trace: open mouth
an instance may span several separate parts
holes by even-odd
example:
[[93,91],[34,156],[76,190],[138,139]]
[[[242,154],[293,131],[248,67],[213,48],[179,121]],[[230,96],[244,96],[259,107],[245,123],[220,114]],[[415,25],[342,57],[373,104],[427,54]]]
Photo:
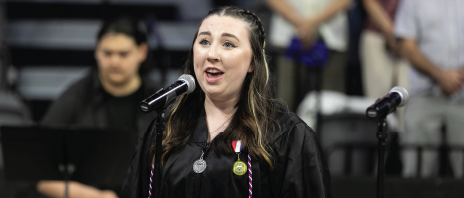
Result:
[[223,76],[224,72],[221,71],[216,69],[207,69],[206,72],[207,81],[211,82],[215,82],[220,79],[221,76]]

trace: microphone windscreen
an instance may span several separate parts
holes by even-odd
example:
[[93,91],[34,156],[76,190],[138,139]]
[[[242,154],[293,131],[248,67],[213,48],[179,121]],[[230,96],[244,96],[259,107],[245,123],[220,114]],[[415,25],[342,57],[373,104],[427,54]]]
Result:
[[400,107],[404,106],[407,102],[409,98],[409,95],[406,89],[402,87],[396,86],[392,88],[389,93],[395,92],[399,94],[401,97],[401,103],[397,106]]
[[187,85],[188,88],[186,93],[184,94],[188,94],[191,93],[195,90],[196,84],[195,86],[195,81],[193,77],[194,76],[192,76],[188,74],[183,74],[177,79],[180,80],[184,81]]

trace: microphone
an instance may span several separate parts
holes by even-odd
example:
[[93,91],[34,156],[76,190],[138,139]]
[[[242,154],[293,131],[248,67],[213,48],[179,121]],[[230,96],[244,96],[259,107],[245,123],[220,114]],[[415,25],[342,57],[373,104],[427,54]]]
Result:
[[379,118],[384,118],[389,114],[395,111],[397,106],[398,107],[402,107],[407,103],[409,96],[408,92],[404,88],[396,86],[395,88],[394,86],[386,96],[382,98],[377,100],[374,104],[367,108],[366,113],[367,117],[374,119]]
[[184,74],[178,78],[176,82],[165,88],[161,89],[149,97],[141,101],[140,106],[141,112],[148,113],[154,110],[159,110],[159,108],[164,108],[178,96],[184,94],[188,94],[193,92],[195,88],[195,81],[192,75]]

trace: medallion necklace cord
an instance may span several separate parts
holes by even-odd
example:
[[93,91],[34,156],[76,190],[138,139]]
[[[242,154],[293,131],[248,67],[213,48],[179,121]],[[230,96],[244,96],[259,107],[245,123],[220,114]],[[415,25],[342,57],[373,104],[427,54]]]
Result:
[[216,135],[221,127],[223,127],[230,119],[231,121],[232,116],[233,118],[233,113],[223,124],[214,131],[214,133],[211,133],[210,136],[212,137],[213,134]]

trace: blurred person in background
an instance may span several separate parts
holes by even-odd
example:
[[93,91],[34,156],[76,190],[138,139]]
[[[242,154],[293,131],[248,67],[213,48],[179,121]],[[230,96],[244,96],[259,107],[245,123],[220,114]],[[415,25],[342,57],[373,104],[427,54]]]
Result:
[[[382,97],[389,92],[392,87],[397,86],[407,88],[408,70],[408,62],[398,54],[398,45],[394,33],[394,19],[398,5],[401,0],[363,0],[364,7],[368,15],[364,30],[361,35],[360,46],[360,55],[362,68],[363,86],[365,96],[373,99],[377,99]],[[397,110],[399,125],[397,130],[404,131],[403,126],[403,121],[404,107]]]
[[[403,176],[412,177],[418,175],[422,177],[430,177],[437,176],[439,163],[438,152],[438,147],[443,141],[452,147],[449,153],[450,161],[454,176],[461,179],[463,175],[463,155],[462,150],[453,150],[453,146],[464,146],[464,134],[462,130],[464,126],[464,41],[464,15],[461,10],[464,6],[464,1],[460,0],[428,1],[418,0],[403,0],[400,4],[396,15],[394,32],[399,41],[401,54],[408,59],[412,66],[409,75],[409,87],[410,99],[405,108],[405,132],[400,135],[403,148]],[[415,149],[407,147],[411,145],[430,146],[435,147],[431,149],[424,148],[422,153],[417,153]],[[422,160],[419,174],[417,168],[417,157],[421,154]],[[442,125],[446,127],[446,138],[442,139],[441,131]]]
[[[113,129],[133,133],[134,140],[141,136],[151,121],[156,117],[156,113],[144,114],[140,111],[138,105],[140,101],[159,90],[160,86],[148,78],[141,65],[146,59],[148,51],[146,29],[143,23],[134,19],[126,17],[121,17],[105,22],[98,34],[95,55],[97,63],[97,69],[93,69],[88,75],[68,88],[51,106],[42,121],[43,125],[75,126],[83,127]],[[100,190],[94,187],[76,182],[69,182],[69,189],[70,197],[118,197],[114,191],[106,190]],[[40,181],[37,185],[37,190],[44,195],[51,197],[62,197],[65,187],[63,181]]]
[[[276,67],[277,81],[277,98],[282,98],[287,104],[290,109],[296,109],[298,104],[294,104],[296,93],[302,90],[295,90],[293,84],[295,77],[299,72],[294,73],[295,62],[293,63],[285,57],[285,49],[290,45],[292,38],[296,36],[306,48],[310,49],[314,43],[321,37],[329,51],[327,62],[323,69],[322,78],[322,89],[338,91],[342,93],[346,93],[345,87],[346,59],[346,51],[348,47],[348,19],[345,11],[349,6],[352,0],[267,0],[269,7],[276,12],[271,19],[270,40],[271,44],[275,47],[279,54]],[[307,74],[307,70],[301,73]],[[300,68],[304,70],[308,68]],[[304,77],[309,79],[309,76]]]
[[[7,24],[6,11],[7,9],[5,1],[0,1],[0,126],[18,126],[30,124],[32,123],[31,113],[29,108],[24,102],[22,97],[18,93],[17,87],[19,75],[18,76],[17,68],[12,64],[11,59],[12,59],[9,46],[5,43],[5,32]],[[4,154],[2,142],[0,140],[0,197],[11,197],[18,190],[28,188],[28,182],[9,182],[6,178],[6,173],[4,163]]]

